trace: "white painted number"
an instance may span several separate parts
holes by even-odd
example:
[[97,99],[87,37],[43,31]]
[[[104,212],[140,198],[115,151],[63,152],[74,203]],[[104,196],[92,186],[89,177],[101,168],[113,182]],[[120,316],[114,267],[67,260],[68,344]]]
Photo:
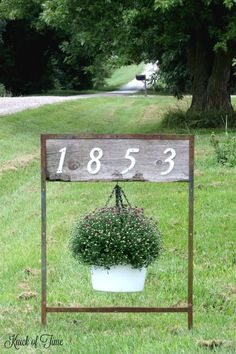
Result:
[[170,173],[173,169],[174,167],[174,163],[173,159],[174,159],[176,155],[176,151],[172,148],[167,148],[164,152],[164,154],[168,154],[166,153],[171,152],[171,155],[163,162],[167,162],[169,163],[169,167],[166,171],[162,172],[161,171],[161,175],[166,175]]
[[65,147],[60,150],[59,151],[61,154],[59,164],[57,171],[58,174],[61,174],[63,169],[64,160],[65,160],[66,151],[66,147]]
[[125,158],[130,160],[131,162],[130,166],[121,172],[121,174],[125,174],[132,169],[135,165],[136,161],[134,157],[129,154],[132,153],[137,153],[139,152],[139,148],[129,148],[126,153]]
[[[87,165],[87,169],[90,174],[97,174],[101,168],[101,164],[100,159],[101,159],[103,155],[103,151],[101,148],[95,147],[90,152],[90,156],[91,160],[89,161]],[[174,167],[174,159],[176,155],[176,153],[175,149],[171,148],[167,148],[164,152],[164,154],[171,153],[171,155],[163,162],[168,163],[169,163],[169,167],[167,170],[160,173],[162,175],[166,175],[170,173],[173,169]],[[125,174],[134,168],[134,167],[136,163],[136,159],[132,156],[131,157],[131,153],[137,153],[139,152],[139,148],[128,148],[126,152],[125,158],[131,161],[130,166],[121,172],[121,174]],[[59,164],[57,171],[57,174],[61,174],[63,170],[64,161],[65,161],[66,152],[67,148],[65,147],[58,151],[61,153]],[[97,152],[97,156],[93,155]],[[94,168],[93,169],[93,164],[95,164]]]
[[[99,171],[101,167],[101,163],[100,160],[103,155],[103,153],[102,149],[98,148],[93,148],[90,152],[90,156],[91,160],[89,161],[87,165],[87,169],[90,174],[97,174]],[[95,169],[92,169],[92,164],[94,163],[96,164]],[[96,151],[98,154],[95,158],[94,154]]]

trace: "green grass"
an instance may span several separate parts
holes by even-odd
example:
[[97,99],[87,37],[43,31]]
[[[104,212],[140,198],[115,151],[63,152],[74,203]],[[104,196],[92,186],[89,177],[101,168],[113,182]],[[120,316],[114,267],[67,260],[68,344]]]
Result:
[[[63,340],[63,346],[45,349],[39,344],[37,351],[31,346],[21,347],[19,353],[63,353],[106,354],[207,353],[236,353],[235,332],[236,325],[235,308],[236,302],[235,287],[236,253],[235,249],[236,211],[236,168],[228,168],[217,165],[209,139],[211,131],[196,131],[195,188],[194,291],[194,330],[187,330],[187,314],[48,314],[48,324],[46,328],[40,327],[40,172],[39,151],[40,133],[155,133],[175,131],[160,131],[161,120],[165,111],[177,104],[173,98],[165,96],[147,98],[121,97],[97,98],[41,107],[1,118],[0,137],[1,141],[0,168],[1,233],[0,320],[0,353],[12,353],[17,350],[4,348],[4,343],[13,333],[31,339],[46,333]],[[149,269],[145,292],[133,294],[108,294],[91,291],[88,269],[75,263],[68,251],[68,236],[72,223],[78,216],[104,204],[114,184],[110,183],[49,183],[47,187],[48,305],[122,306],[172,306],[186,303],[187,271],[187,184],[175,184],[137,183],[122,183],[131,204],[145,207],[146,212],[159,220],[159,226],[164,236],[165,249],[160,261]],[[221,340],[226,342],[213,350],[198,346],[200,340]],[[20,300],[16,297],[24,291],[36,292],[37,296],[29,300]],[[26,267],[35,270],[34,276],[25,273]],[[187,106],[188,99],[180,105]]]
[[71,96],[83,94],[92,94],[99,93],[100,91],[96,89],[79,90],[67,89],[51,89],[43,93],[37,94],[33,94],[35,95],[30,94],[29,96],[38,96],[38,95],[42,96],[46,96],[50,95],[55,96]]

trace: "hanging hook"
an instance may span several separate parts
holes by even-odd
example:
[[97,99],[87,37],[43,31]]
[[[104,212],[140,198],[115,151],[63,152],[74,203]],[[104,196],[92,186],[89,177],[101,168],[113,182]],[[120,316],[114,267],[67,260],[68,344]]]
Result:
[[119,210],[124,208],[124,205],[122,196],[123,196],[129,206],[131,207],[131,206],[126,196],[126,195],[121,187],[118,183],[118,181],[117,181],[115,186],[112,191],[105,205],[106,208],[114,193],[115,199],[115,204],[116,206]]

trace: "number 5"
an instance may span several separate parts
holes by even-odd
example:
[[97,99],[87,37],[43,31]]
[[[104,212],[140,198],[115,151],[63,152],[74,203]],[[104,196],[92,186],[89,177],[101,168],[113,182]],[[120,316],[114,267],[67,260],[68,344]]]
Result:
[[135,153],[139,152],[139,148],[129,148],[126,153],[125,158],[130,160],[131,162],[130,166],[121,172],[121,174],[125,174],[132,169],[135,165],[136,161],[134,157],[129,154],[131,153]]

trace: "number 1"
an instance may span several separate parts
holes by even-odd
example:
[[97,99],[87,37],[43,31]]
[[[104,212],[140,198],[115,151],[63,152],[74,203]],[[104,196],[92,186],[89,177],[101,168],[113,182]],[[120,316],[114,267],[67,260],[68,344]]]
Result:
[[60,173],[62,173],[63,166],[65,158],[66,152],[66,147],[65,147],[60,150],[59,151],[61,154],[59,164],[57,171],[58,175]]

